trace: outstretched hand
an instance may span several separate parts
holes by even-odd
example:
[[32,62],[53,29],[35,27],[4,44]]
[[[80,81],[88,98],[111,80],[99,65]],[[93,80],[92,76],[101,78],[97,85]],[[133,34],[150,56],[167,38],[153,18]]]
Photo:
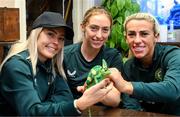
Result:
[[129,82],[123,79],[122,74],[121,76],[121,72],[119,72],[119,70],[115,68],[109,68],[109,69],[111,72],[111,74],[106,77],[110,78],[111,81],[114,82],[114,86],[121,92],[125,93],[132,94],[133,90],[133,86],[132,86],[131,82]]
[[[107,78],[103,80],[97,84],[85,90],[83,94],[77,101],[77,105],[80,110],[82,110],[86,109],[86,108],[91,106],[98,102],[100,102],[108,92],[112,90],[113,86],[113,84],[114,83],[110,82],[111,81]],[[81,88],[83,89],[82,86]]]

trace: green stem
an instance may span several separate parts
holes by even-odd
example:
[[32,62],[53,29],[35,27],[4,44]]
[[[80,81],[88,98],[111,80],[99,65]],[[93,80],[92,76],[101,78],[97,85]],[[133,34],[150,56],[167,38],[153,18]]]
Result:
[[93,116],[91,114],[91,108],[89,106],[88,111],[88,113],[89,117]]

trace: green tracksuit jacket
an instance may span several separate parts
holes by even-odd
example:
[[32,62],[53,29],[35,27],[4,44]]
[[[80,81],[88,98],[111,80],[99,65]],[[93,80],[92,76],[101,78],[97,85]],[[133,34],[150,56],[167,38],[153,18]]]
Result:
[[0,75],[0,115],[7,115],[30,116],[58,116],[56,115],[63,116],[72,116],[79,115],[77,111],[74,107],[73,102],[74,100],[71,92],[66,82],[67,81],[64,81],[62,77],[58,75],[54,77],[53,77],[50,66],[51,62],[50,61],[45,64],[38,62],[37,69],[37,74],[33,77],[32,71],[32,67],[30,61],[27,59],[29,55],[27,51],[24,51],[19,54],[14,56],[5,63],[3,67],[2,71]]
[[77,43],[77,44],[70,45],[65,47],[64,50],[64,56],[65,54],[64,61],[64,68],[67,78],[69,86],[71,89],[74,96],[74,98],[78,98],[83,94],[78,92],[77,92],[76,88],[78,87],[76,86],[82,86],[85,82],[89,73],[90,69],[96,65],[102,65],[102,59],[105,59],[108,67],[115,67],[117,68],[121,71],[123,63],[122,62],[122,57],[118,50],[117,50],[113,48],[109,48],[105,46],[103,46],[97,56],[90,62],[86,61],[86,60],[83,56],[80,49],[81,47],[81,43]]
[[134,58],[133,58],[129,60],[125,63],[123,72],[124,78],[130,81],[132,81],[132,83],[134,90],[132,95],[128,96],[129,95],[124,95],[123,103],[125,108],[132,109],[150,111],[164,113],[172,114],[176,115],[180,115],[180,49],[176,47],[172,46],[162,46],[157,44],[155,48],[152,64],[149,68],[143,68],[141,62]]

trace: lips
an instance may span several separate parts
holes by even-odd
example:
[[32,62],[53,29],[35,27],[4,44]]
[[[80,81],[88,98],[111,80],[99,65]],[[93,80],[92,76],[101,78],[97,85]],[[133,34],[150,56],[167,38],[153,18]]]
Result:
[[140,52],[144,51],[145,47],[143,46],[135,46],[137,47],[133,47],[133,50],[136,52]]
[[55,52],[57,49],[55,47],[47,46],[47,49],[52,52]]
[[104,42],[101,40],[95,40],[93,39],[92,41],[94,45],[100,45]]

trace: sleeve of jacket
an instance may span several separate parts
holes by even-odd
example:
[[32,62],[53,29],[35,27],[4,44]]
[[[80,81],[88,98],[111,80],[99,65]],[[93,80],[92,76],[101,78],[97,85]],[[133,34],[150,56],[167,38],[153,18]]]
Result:
[[[59,90],[60,93],[58,93],[54,94],[57,96],[52,96],[52,98],[55,97],[57,98],[59,94],[61,99],[64,95],[64,98],[70,99],[68,103],[66,100],[57,100],[56,102],[56,99],[41,101],[39,97],[35,87],[34,88],[33,77],[31,71],[31,66],[27,60],[20,58],[13,58],[15,59],[11,59],[4,64],[2,72],[1,83],[1,92],[3,96],[14,110],[16,111],[18,115],[22,115],[27,116],[25,115],[44,116],[53,116],[60,115],[58,116],[73,115],[78,115],[78,113],[74,107],[73,102],[72,94],[67,90]],[[65,82],[60,81],[58,82],[62,82],[58,85],[63,85],[61,88],[64,87],[64,89],[69,89],[67,88],[65,83],[64,86],[63,83]]]
[[138,102],[140,101],[135,98],[130,97],[130,95],[126,94],[125,95],[123,92],[122,97],[123,108],[128,109],[130,109],[142,111],[144,109],[140,106],[142,105]]
[[143,100],[147,100],[151,101],[167,103],[180,104],[180,78],[180,59],[179,61],[180,55],[180,50],[176,50],[171,53],[172,54],[167,54],[164,58],[162,62],[167,65],[163,66],[166,68],[166,72],[163,78],[163,81],[157,82],[146,83],[142,82],[132,82],[133,88],[134,88],[133,95],[135,97]]

